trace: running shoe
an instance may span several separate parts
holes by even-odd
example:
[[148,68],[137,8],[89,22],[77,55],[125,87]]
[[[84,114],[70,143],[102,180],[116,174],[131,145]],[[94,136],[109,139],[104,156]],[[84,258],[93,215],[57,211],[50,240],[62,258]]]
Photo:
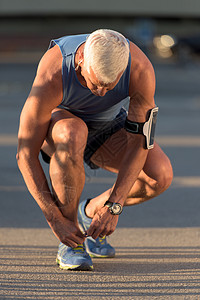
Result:
[[[102,258],[110,258],[115,256],[115,250],[107,241],[106,237],[94,239],[91,237],[87,237],[84,243],[87,252],[91,257]],[[79,205],[78,212],[78,217],[79,223],[83,230],[83,231],[87,231],[89,228],[92,221],[92,219],[87,217],[85,213],[85,207],[87,200],[83,200]]]
[[59,247],[56,261],[62,270],[63,269],[71,270],[84,271],[90,271],[94,268],[93,267],[92,261],[89,255],[86,251],[84,245],[79,245],[75,248],[71,248],[61,243],[60,242]]

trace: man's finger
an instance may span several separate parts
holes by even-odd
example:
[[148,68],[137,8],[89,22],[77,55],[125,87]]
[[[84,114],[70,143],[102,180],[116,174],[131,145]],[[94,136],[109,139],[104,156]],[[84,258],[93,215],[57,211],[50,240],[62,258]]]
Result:
[[97,225],[96,223],[97,223],[93,218],[93,220],[89,228],[86,233],[88,236],[92,236],[96,230],[96,228],[98,228],[100,224],[99,225],[99,221]]
[[101,226],[100,226],[97,228],[96,229],[93,233],[92,236],[93,239],[95,239],[101,235],[105,236],[104,235],[103,232],[106,232],[106,230],[102,224]]
[[84,233],[80,231],[79,230],[76,234],[76,236],[81,238],[84,239],[86,235],[85,236],[85,231]]

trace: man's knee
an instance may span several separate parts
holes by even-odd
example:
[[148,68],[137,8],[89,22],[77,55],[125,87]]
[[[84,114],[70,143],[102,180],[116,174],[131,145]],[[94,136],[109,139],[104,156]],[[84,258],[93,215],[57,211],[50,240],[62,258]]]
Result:
[[73,157],[82,156],[86,145],[88,132],[87,126],[81,119],[75,118],[70,120],[63,120],[59,121],[59,125],[57,122],[54,132],[54,140],[55,150],[61,154],[66,155],[70,157]]
[[157,188],[159,192],[163,192],[167,189],[168,189],[172,182],[173,178],[173,170],[170,161],[168,161],[168,162],[160,166],[160,172],[157,178]]

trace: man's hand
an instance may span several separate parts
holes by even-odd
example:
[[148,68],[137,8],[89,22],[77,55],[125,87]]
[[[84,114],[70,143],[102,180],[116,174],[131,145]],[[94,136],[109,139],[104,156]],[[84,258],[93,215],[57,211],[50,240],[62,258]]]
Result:
[[64,244],[70,247],[77,247],[78,244],[82,244],[83,243],[85,239],[85,235],[80,231],[78,224],[77,225],[73,222],[69,220],[63,216],[59,216],[59,218],[52,218],[52,220],[48,221],[48,223],[52,230],[55,236]]
[[94,216],[91,224],[88,230],[87,229],[87,234],[88,236],[92,236],[93,239],[95,239],[100,236],[100,237],[107,236],[113,233],[116,227],[118,220],[119,215],[112,215],[109,210],[108,207],[104,206],[106,207],[102,207]]

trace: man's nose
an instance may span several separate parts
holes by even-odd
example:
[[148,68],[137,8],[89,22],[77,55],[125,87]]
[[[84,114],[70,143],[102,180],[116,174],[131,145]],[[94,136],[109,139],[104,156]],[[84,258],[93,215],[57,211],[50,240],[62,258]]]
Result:
[[98,87],[97,92],[99,96],[104,96],[106,94],[107,90],[103,87],[99,88]]

